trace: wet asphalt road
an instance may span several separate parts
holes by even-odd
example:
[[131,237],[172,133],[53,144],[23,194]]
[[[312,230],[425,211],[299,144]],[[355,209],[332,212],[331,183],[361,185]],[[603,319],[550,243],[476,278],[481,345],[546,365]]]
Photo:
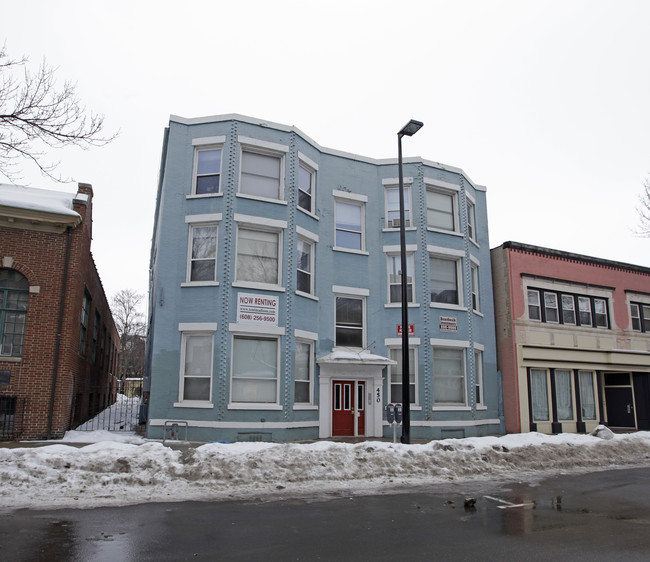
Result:
[[[212,503],[193,502],[152,504],[85,510],[23,510],[0,514],[0,561],[74,561],[261,560],[267,561],[314,560],[527,560],[650,560],[650,467],[555,477],[536,483],[458,483],[440,484],[395,495],[262,500]],[[464,508],[464,499],[470,497],[477,499],[475,508]]]

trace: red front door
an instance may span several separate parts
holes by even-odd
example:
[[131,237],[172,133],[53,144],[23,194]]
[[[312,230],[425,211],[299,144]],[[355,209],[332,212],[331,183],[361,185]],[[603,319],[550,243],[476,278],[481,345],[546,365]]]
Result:
[[[333,381],[332,385],[332,436],[352,436],[365,434],[365,381]],[[355,431],[355,418],[357,421],[356,434]]]

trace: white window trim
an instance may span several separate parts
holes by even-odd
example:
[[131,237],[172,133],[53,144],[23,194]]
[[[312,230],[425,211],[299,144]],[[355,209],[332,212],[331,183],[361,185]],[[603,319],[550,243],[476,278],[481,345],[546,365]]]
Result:
[[[430,291],[428,291],[429,296],[428,299],[430,308],[446,309],[453,310],[467,310],[464,300],[463,265],[463,258],[465,254],[463,251],[427,245],[428,258],[433,258],[446,259],[450,261],[453,259],[456,265],[456,275],[458,298],[458,304],[430,302]],[[429,271],[429,283],[431,273]]]
[[[240,324],[230,324],[229,328],[231,332],[231,353],[229,377],[229,402],[227,406],[227,410],[282,410],[283,406],[280,403],[281,367],[281,335],[284,335],[284,328],[281,328],[282,334],[268,332],[267,330],[275,327],[255,326],[243,326]],[[275,403],[260,403],[234,402],[232,398],[234,354],[233,351],[235,338],[239,335],[245,336],[258,335],[264,339],[272,338],[276,340],[276,388],[276,399]]]
[[261,336],[284,336],[286,331],[284,327],[251,324],[237,323],[229,323],[229,331],[236,335],[246,335],[257,334]]
[[[218,248],[219,222],[221,219],[221,214],[216,214],[212,215],[194,215],[185,217],[185,221],[188,225],[188,245],[186,263],[186,276],[185,281],[181,283],[181,287],[212,286],[217,286],[220,284],[216,279],[218,272],[217,263],[218,265]],[[215,279],[208,281],[191,281],[191,274],[193,238],[193,234],[195,227],[214,226],[216,229],[215,267]],[[194,220],[187,220],[189,219],[215,217],[220,217],[212,221]]]
[[[454,223],[454,229],[447,229],[429,225],[428,218],[426,222],[427,230],[436,232],[459,235],[462,236],[460,214],[459,197],[460,187],[454,184],[438,180],[424,179],[425,191],[432,191],[444,195],[450,196],[452,201],[452,212]],[[425,212],[429,209],[425,202]]]
[[185,223],[188,224],[197,223],[201,223],[220,222],[222,219],[222,213],[213,213],[211,214],[189,215],[185,215]]
[[314,368],[315,370],[314,350],[315,340],[311,338],[303,338],[296,336],[296,343],[300,342],[309,345],[310,352],[309,353],[309,372],[310,376],[309,381],[309,402],[304,402],[296,403],[295,398],[295,387],[296,381],[294,375],[294,401],[293,410],[315,410],[319,407],[314,403],[315,373]]
[[[414,344],[412,340],[419,340],[419,338],[409,338],[409,350],[414,349],[414,364],[412,367],[409,361],[409,368],[414,371],[415,397],[415,402],[410,404],[410,409],[416,411],[421,411],[422,407],[419,403],[419,387],[418,364],[418,344]],[[391,370],[393,366],[389,364],[388,368],[387,379],[389,387],[388,397],[392,399],[392,394],[391,390],[392,382],[392,374]],[[398,343],[388,346],[387,347],[389,359],[392,350],[401,350],[401,338]]]
[[192,146],[204,148],[208,148],[212,145],[219,147],[226,143],[226,136],[224,135],[222,136],[204,137],[196,138],[192,139]]
[[[316,246],[314,241],[312,239],[299,235],[298,240],[310,245],[311,249],[309,257],[310,265],[310,288],[309,292],[299,291],[301,290],[296,289],[296,294],[303,296],[310,297],[315,297],[315,250]],[[296,264],[296,274],[297,276],[298,268]]]
[[[312,208],[311,210],[307,210],[301,207],[297,204],[297,208],[308,215],[318,219],[316,215],[316,181],[318,169],[318,164],[299,151],[298,154],[298,166],[312,173],[311,190],[311,196]],[[298,186],[297,191],[299,195],[300,190]]]
[[[173,404],[174,407],[213,408],[212,397],[214,378],[214,335],[217,329],[217,323],[178,323],[178,329],[181,334],[180,363],[178,397],[178,401]],[[188,336],[201,336],[206,335],[211,336],[210,377],[210,385],[209,392],[210,400],[205,401],[201,400],[184,400],[183,397],[185,377],[185,366],[186,342]]]
[[[221,137],[211,137],[200,139],[193,139],[192,144],[194,149],[191,193],[186,196],[186,198],[195,198],[218,197],[223,195],[222,185],[223,165],[223,154],[224,150],[225,136]],[[220,150],[221,154],[219,178],[219,189],[218,193],[206,193],[200,194],[196,193],[198,168],[198,156],[201,151],[206,151],[209,150]],[[195,142],[198,141],[207,141],[210,140],[214,142]]]
[[[433,411],[471,411],[471,407],[468,400],[468,374],[467,370],[468,366],[467,351],[470,347],[470,342],[465,340],[448,340],[431,338],[430,343],[432,350],[432,360],[436,351],[432,348],[465,349],[462,355],[464,378],[464,404],[457,405],[444,403],[436,405],[435,396],[432,408]],[[435,375],[432,371],[432,383]]]
[[[479,269],[479,264],[470,256],[471,263],[470,266],[471,280],[471,284],[470,288],[472,293],[472,298],[476,293],[476,308],[474,305],[473,298],[471,303],[473,312],[480,314],[481,310],[480,286]],[[475,285],[475,291],[473,290]]]
[[[466,193],[467,203],[467,210],[468,232],[470,224],[472,225],[472,235],[468,235],[469,240],[478,246],[477,228],[476,207],[476,202],[472,196],[468,193]],[[472,211],[470,214],[470,208],[471,207]]]
[[[390,278],[391,270],[390,268],[391,258],[400,258],[402,253],[398,252],[386,252],[387,289],[386,296],[386,307],[401,307],[401,301],[397,302],[391,302],[390,297],[390,291],[391,287]],[[414,252],[410,252],[407,247],[406,253],[407,265],[408,269],[408,260],[410,260],[410,264],[412,275],[411,274],[412,282],[411,280],[412,289],[411,294],[413,300],[407,302],[407,307],[411,306],[415,307],[420,305],[416,301],[416,290],[414,270],[415,270],[415,257]]]
[[[365,289],[358,289],[347,287],[332,286],[334,294],[335,292],[334,305],[334,316],[333,320],[334,326],[334,350],[361,349],[366,349],[367,343],[367,298],[369,295],[369,290]],[[336,330],[337,326],[336,311],[336,301],[337,297],[350,298],[361,300],[362,304],[362,338],[361,347],[340,346],[336,344]],[[340,289],[352,289],[352,291],[336,291],[335,288]]]
[[[240,214],[235,213],[234,218],[237,225],[236,232],[235,261],[234,265],[235,279],[231,284],[233,287],[262,289],[263,290],[285,291],[282,275],[283,271],[283,239],[284,231],[287,227],[287,221],[266,218]],[[278,236],[278,284],[265,283],[236,279],[239,242],[239,237],[240,225],[247,229],[276,233]]]
[[370,289],[355,287],[332,285],[332,292],[336,294],[336,296],[362,296],[366,297],[370,295]]
[[[405,178],[403,184],[404,189],[405,215],[408,211],[409,219],[409,226],[405,225],[405,229],[415,229],[414,222],[413,204],[412,191],[412,178]],[[385,184],[383,179],[384,187],[384,204],[385,214],[384,231],[395,231],[401,228],[398,226],[389,225],[388,211],[388,199],[387,195],[389,190],[397,190],[399,194],[399,180],[397,180],[396,184]],[[406,179],[411,180],[409,183]]]
[[361,249],[341,247],[334,245],[332,250],[363,255],[370,255],[366,248],[366,205],[368,200],[367,196],[345,192],[337,190],[333,190],[333,194],[335,199],[334,212],[334,244],[336,244],[336,234],[338,230],[336,223],[336,203],[339,201],[346,204],[359,206],[361,210],[361,215],[360,219],[361,225]]
[[[238,185],[236,196],[239,197],[286,205],[285,195],[286,185],[286,155],[289,151],[289,146],[239,135],[238,140],[240,147],[240,159]],[[263,197],[256,195],[241,192],[242,180],[242,165],[244,152],[254,153],[268,156],[277,157],[280,161],[280,172],[278,192],[278,198]]]
[[[480,396],[481,400],[476,402],[476,410],[488,410],[485,401],[484,363],[484,350],[476,344],[474,346],[474,363],[475,369],[474,376],[475,374],[474,387],[478,386],[480,389]],[[477,366],[477,355],[480,359],[480,363]],[[477,379],[479,380],[477,385]]]

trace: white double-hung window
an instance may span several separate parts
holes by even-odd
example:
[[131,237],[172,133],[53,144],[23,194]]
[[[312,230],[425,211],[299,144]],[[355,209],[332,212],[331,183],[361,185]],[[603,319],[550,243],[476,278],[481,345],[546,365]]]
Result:
[[226,140],[225,136],[218,137],[198,138],[192,139],[192,144],[194,147],[194,158],[191,197],[198,196],[202,197],[209,196],[213,196],[221,194],[221,181],[223,146]]
[[460,407],[465,407],[467,403],[466,362],[466,344],[450,345],[450,342],[440,341],[432,341],[433,355],[433,399],[435,408]]
[[366,196],[335,190],[334,189],[333,194],[335,198],[335,249],[340,250],[350,251],[358,253],[367,253],[365,250],[365,205],[367,201]]
[[[386,228],[400,228],[399,185],[390,185],[400,180],[390,179],[383,180],[385,187]],[[411,186],[413,178],[408,177],[403,179],[404,191],[404,214],[405,220],[404,225],[406,229],[414,224],[411,216]]]
[[284,177],[285,155],[289,148],[283,145],[239,136],[238,140],[241,146],[240,178],[239,195],[274,201],[284,201]]
[[333,291],[336,295],[335,300],[335,346],[340,347],[365,348],[366,336],[365,306],[366,304],[366,298],[369,294],[369,290],[361,288],[352,287],[332,286]]
[[315,250],[319,237],[315,234],[297,225],[296,230],[298,237],[296,248],[297,272],[296,287],[296,291],[305,295],[314,296],[315,277],[314,275],[315,261]]
[[[393,304],[401,303],[401,292],[402,274],[400,246],[384,246],[382,250],[386,253],[387,259],[387,267],[388,303]],[[406,245],[406,271],[407,303],[414,303],[415,297],[414,278],[413,274],[414,264],[414,254],[417,249],[417,245]]]
[[201,284],[216,284],[217,268],[217,243],[218,223],[221,219],[221,214],[207,214],[205,215],[189,215],[185,217],[185,221],[188,225],[188,251],[186,279],[184,285]]
[[287,221],[282,221],[235,214],[235,220],[237,224],[237,243],[235,273],[235,282],[240,286],[244,285],[274,288],[281,288],[282,281],[281,274],[281,261],[282,233]]
[[442,181],[429,179],[425,178],[426,190],[426,199],[427,227],[431,229],[457,233],[460,229],[459,221],[458,198],[459,186]]
[[231,395],[231,403],[252,404],[276,404],[278,400],[279,346],[279,338],[274,336],[248,335],[233,335],[232,360]]
[[429,276],[430,302],[431,306],[446,307],[454,307],[463,305],[462,277],[462,257],[464,254],[462,251],[438,247],[428,246],[427,249],[429,253]]
[[318,168],[317,164],[303,154],[299,152],[298,181],[298,199],[297,204],[298,208],[308,213],[316,215],[316,176]]
[[216,323],[183,323],[178,325],[181,333],[181,346],[179,392],[179,402],[175,406],[207,406],[211,405],[214,344],[214,334],[217,328]]

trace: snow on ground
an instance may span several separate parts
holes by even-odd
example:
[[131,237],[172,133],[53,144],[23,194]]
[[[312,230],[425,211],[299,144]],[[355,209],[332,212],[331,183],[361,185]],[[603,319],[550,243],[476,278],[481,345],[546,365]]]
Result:
[[[0,448],[0,508],[91,507],[165,501],[251,499],[262,497],[287,497],[394,493],[396,489],[451,481],[488,480],[515,480],[534,481],[551,474],[581,471],[586,472],[626,466],[650,466],[650,432],[616,435],[609,439],[573,434],[551,436],[535,433],[490,437],[442,440],[421,444],[404,445],[381,441],[368,441],[354,444],[329,441],[309,443],[217,443],[171,448],[156,441],[146,440],[132,433],[68,432],[62,442],[37,447]],[[65,444],[82,440],[95,442],[81,447]]]
[[122,394],[117,394],[115,403],[102,411],[96,416],[83,424],[76,429],[79,431],[92,431],[102,429],[117,431],[134,431],[138,424],[139,408],[141,401],[139,397],[134,398],[130,398]]

